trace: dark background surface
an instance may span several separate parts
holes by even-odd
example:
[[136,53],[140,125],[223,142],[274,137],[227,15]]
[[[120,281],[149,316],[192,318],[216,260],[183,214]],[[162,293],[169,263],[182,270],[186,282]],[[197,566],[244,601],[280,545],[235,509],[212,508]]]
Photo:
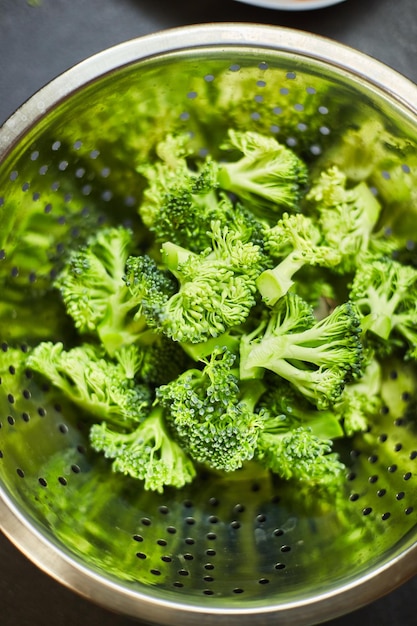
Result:
[[[378,59],[417,83],[417,0],[349,0],[329,8],[314,11],[286,12],[253,7],[230,0],[104,0],[38,0],[37,7],[27,0],[0,0],[0,125],[21,104],[43,85],[60,73],[90,55],[119,42],[166,28],[202,22],[236,21],[275,24],[317,33],[349,45]],[[138,622],[109,612],[92,604],[48,577],[17,551],[6,538],[0,535],[0,625],[5,626],[99,626],[138,626]],[[417,625],[417,576],[387,596],[362,609],[355,610],[349,615],[327,622],[328,626],[413,626]]]

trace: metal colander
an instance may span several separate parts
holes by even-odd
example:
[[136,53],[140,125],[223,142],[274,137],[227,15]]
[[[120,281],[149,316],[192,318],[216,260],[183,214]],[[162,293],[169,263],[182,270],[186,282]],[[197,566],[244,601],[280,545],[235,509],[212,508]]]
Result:
[[[374,130],[370,144],[352,141],[349,166],[352,176],[365,176],[407,232],[416,234],[416,199],[417,88],[387,67],[346,47],[306,33],[260,25],[220,24],[194,26],[163,32],[121,44],[78,65],[41,90],[7,121],[0,133],[0,269],[1,291],[0,348],[7,366],[0,381],[0,470],[2,497],[0,519],[5,534],[41,568],[72,589],[109,608],[153,623],[183,625],[224,623],[229,626],[248,624],[314,624],[357,608],[396,587],[417,572],[417,435],[414,372],[402,363],[385,374],[386,405],[369,432],[341,444],[338,450],[348,469],[343,494],[313,497],[269,475],[238,472],[232,477],[202,475],[184,490],[169,489],[162,495],[143,491],[140,482],[112,473],[106,460],[89,450],[87,425],[82,415],[52,388],[43,388],[26,372],[20,375],[13,361],[14,349],[25,350],[43,339],[67,339],[69,323],[49,283],[70,246],[80,244],[92,223],[136,223],[143,184],[135,168],[149,156],[149,148],[171,131],[187,131],[201,155],[214,152],[229,126],[271,133],[305,158],[312,167],[326,159],[343,133],[354,134],[366,125]],[[393,401],[391,391],[400,373],[403,384]],[[33,259],[42,271],[33,272]]]

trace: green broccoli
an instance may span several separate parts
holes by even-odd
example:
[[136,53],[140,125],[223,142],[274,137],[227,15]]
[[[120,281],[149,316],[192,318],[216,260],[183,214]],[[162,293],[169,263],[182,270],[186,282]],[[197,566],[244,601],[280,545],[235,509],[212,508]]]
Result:
[[335,411],[333,406],[326,409],[319,410],[289,382],[283,379],[278,381],[272,377],[268,375],[265,381],[266,390],[259,402],[258,408],[264,410],[266,414],[276,416],[281,416],[285,423],[291,424],[291,428],[301,428],[306,429],[313,435],[324,440],[333,440],[343,437],[344,433],[339,414]]
[[[96,228],[64,233],[60,248],[47,252],[49,215],[36,222],[36,209],[23,211],[22,228],[16,223],[20,244],[13,244],[13,217],[7,217],[0,283],[4,295],[0,319],[5,320],[0,357],[0,400],[7,407],[13,395],[22,401],[47,380],[52,397],[67,401],[67,408],[81,415],[89,430],[92,449],[102,455],[102,465],[119,473],[143,481],[144,490],[161,492],[167,487],[183,488],[202,470],[218,478],[236,471],[236,481],[256,474],[269,479],[269,472],[314,494],[340,487],[345,468],[335,451],[345,452],[344,438],[360,433],[358,450],[385,402],[387,407],[388,361],[417,358],[417,271],[405,229],[387,230],[389,207],[377,191],[375,163],[366,178],[362,163],[356,179],[330,158],[324,171],[309,165],[297,154],[272,136],[240,130],[239,124],[219,146],[217,140],[224,127],[212,138],[173,133],[160,142],[161,132],[155,128],[151,149],[140,137],[129,144],[132,155],[142,141],[138,155],[115,182],[119,194],[134,168],[139,172],[137,193],[144,198],[138,209],[138,229],[104,225],[94,216]],[[19,326],[28,319],[24,304],[31,300],[38,310],[55,294],[51,323],[42,320],[27,336],[27,353],[9,347],[20,338]],[[30,250],[46,272],[30,274]],[[399,411],[402,406],[397,387],[388,393]],[[27,367],[33,375],[26,388],[21,385]],[[194,151],[206,145],[209,156]],[[16,321],[16,332],[6,327]]]
[[131,337],[131,341],[139,341],[142,337],[143,333],[148,331],[150,326],[155,331],[160,318],[164,315],[165,306],[170,297],[175,294],[177,287],[177,282],[170,272],[160,268],[155,260],[147,254],[130,255],[126,260],[125,272],[122,278],[132,301],[137,303],[137,308],[133,319],[139,324],[140,330],[136,335]]
[[255,412],[256,405],[264,390],[262,381],[254,381],[240,387],[235,368],[236,356],[221,348],[215,348],[205,363],[204,369],[189,369],[169,384],[159,387],[156,393],[158,401],[167,409],[167,420],[175,438],[194,461],[204,464],[212,469],[230,472],[240,468],[244,462],[253,458],[262,421],[262,417]]
[[224,333],[230,328],[238,325],[245,321],[256,302],[256,278],[266,266],[266,258],[260,247],[249,242],[242,241],[240,232],[221,227],[220,223],[212,223],[212,248],[198,254],[169,242],[162,245],[162,260],[164,267],[168,269],[179,282],[179,290],[168,299],[162,308],[153,312],[154,323],[162,332],[176,341],[187,343],[200,343]]
[[217,163],[207,159],[197,172],[191,169],[187,163],[185,148],[185,138],[180,136],[168,138],[156,147],[159,158],[154,164],[142,166],[139,170],[146,178],[148,185],[145,190],[143,200],[139,208],[139,213],[143,221],[157,242],[172,241],[178,245],[187,246],[195,252],[200,252],[210,244],[210,239],[207,233],[213,220],[218,219],[226,221],[227,217],[232,215],[232,203],[225,195],[217,196]]
[[165,423],[163,406],[155,405],[148,416],[132,432],[122,433],[110,429],[106,422],[93,425],[90,431],[90,441],[93,448],[98,452],[103,452],[106,458],[112,459],[112,469],[140,480],[144,481],[144,489],[162,493],[165,487],[171,486],[180,488],[192,481],[196,474],[193,463],[187,456],[183,449],[171,436]]
[[143,329],[143,323],[136,324],[126,333],[127,313],[136,312],[140,302],[134,301],[122,280],[126,262],[132,246],[132,232],[123,228],[100,229],[96,235],[90,238],[86,246],[73,253],[55,282],[55,286],[59,289],[68,313],[73,318],[76,328],[83,334],[98,334],[104,345],[108,345],[111,353],[125,342],[113,339],[120,332],[136,338],[137,333]]
[[119,428],[128,428],[142,420],[149,410],[152,402],[152,394],[148,385],[135,382],[134,378],[126,376],[126,367],[103,356],[103,351],[95,346],[86,344],[65,350],[62,342],[41,342],[28,355],[26,363],[27,367],[45,377],[53,386],[62,391],[65,397],[84,411],[86,417],[105,420]]
[[372,355],[364,367],[363,376],[358,380],[346,385],[338,402],[334,405],[333,409],[334,415],[338,417],[343,428],[345,435],[350,437],[357,433],[368,431],[373,421],[382,409],[383,403],[381,394],[382,388],[382,374],[380,362]]
[[233,200],[224,192],[220,190],[217,178],[219,165],[217,161],[207,157],[191,164],[187,161],[186,136],[170,136],[157,146],[157,160],[153,164],[141,166],[138,170],[146,177],[148,184],[138,212],[157,243],[170,242],[188,249],[193,252],[199,253],[211,245],[211,225],[215,221],[229,227],[234,223],[240,230],[247,229],[246,238],[256,243],[261,243],[263,226],[253,213],[240,203]]
[[256,329],[242,338],[240,353],[240,378],[245,379],[262,376],[262,370],[269,370],[293,384],[305,396],[320,409],[326,408],[338,399],[346,383],[360,375],[363,359],[363,351],[360,339],[361,329],[358,316],[352,304],[348,302],[339,305],[326,317],[318,321],[314,321],[313,310],[297,294],[287,293],[271,311],[269,317],[262,321]]
[[192,152],[188,144],[189,137],[184,134],[170,135],[165,136],[163,140],[158,142],[155,148],[156,158],[153,162],[143,162],[137,166],[137,171],[145,178],[147,186],[144,191],[142,200],[139,209],[140,216],[148,230],[157,221],[161,208],[169,197],[172,191],[182,189],[190,193],[197,176],[189,167],[187,159]]
[[361,182],[350,188],[346,174],[334,166],[322,172],[318,179],[312,186],[306,196],[306,200],[311,203],[309,209],[317,213],[314,218],[323,235],[324,240],[341,254],[342,260],[335,269],[342,273],[353,272],[359,266],[363,257],[370,252],[377,253],[390,253],[396,247],[397,243],[377,230],[378,221],[381,211],[381,205],[371,190],[365,182]]
[[[154,307],[156,300],[156,293],[161,294],[165,290],[170,294],[173,290],[172,281],[161,273],[143,270],[140,274],[141,281],[136,273],[136,282],[127,284],[126,275],[130,269],[126,267],[129,258],[134,249],[134,236],[128,228],[103,228],[89,239],[86,246],[74,252],[58,277],[55,283],[61,294],[68,313],[72,318],[77,329],[83,335],[97,335],[109,354],[113,355],[119,347],[135,342],[146,327],[146,321],[142,314],[142,299],[145,292],[152,294]],[[146,257],[141,257],[141,265],[153,263]]]
[[323,440],[334,440],[346,436],[350,437],[359,432],[366,432],[373,420],[379,413],[383,404],[381,394],[382,371],[379,361],[371,353],[363,367],[363,374],[359,379],[346,384],[338,400],[328,408],[320,410],[315,407],[289,383],[283,380],[278,384],[269,378],[266,382],[267,390],[260,401],[259,406],[274,415],[282,415],[286,420],[290,420],[294,427],[302,427],[308,429],[311,434]]
[[298,210],[308,179],[308,170],[306,164],[288,147],[280,143],[273,137],[268,137],[255,132],[229,130],[228,140],[220,147],[233,153],[237,151],[238,155],[237,161],[221,162],[218,174],[218,180],[221,188],[234,194],[249,206],[252,212],[259,217],[269,219],[283,209],[292,210]]
[[334,486],[335,482],[341,484],[340,478],[344,475],[345,467],[339,460],[337,455],[331,453],[332,449],[332,441],[323,439],[315,435],[308,427],[294,426],[293,421],[282,415],[268,417],[259,436],[255,459],[276,474],[286,480],[294,479],[314,485],[315,484]]
[[265,270],[257,279],[257,286],[266,304],[272,306],[294,286],[293,275],[306,265],[315,265],[325,267],[331,267],[337,265],[341,259],[341,255],[338,249],[324,244],[321,232],[312,218],[301,214],[292,214],[284,213],[276,225],[265,230],[265,248],[273,258],[279,258],[279,263],[274,268]]
[[137,342],[121,348],[115,352],[114,359],[123,367],[127,378],[133,378],[153,386],[164,384],[175,378],[192,363],[192,358],[188,356],[182,345],[171,340],[163,334],[155,332],[150,328],[141,334]]
[[417,269],[403,264],[391,258],[368,256],[358,269],[352,281],[350,289],[350,297],[355,304],[362,319],[362,325],[368,337],[370,335],[378,338],[377,348],[389,353],[399,345],[405,348],[407,357],[415,359],[417,355]]

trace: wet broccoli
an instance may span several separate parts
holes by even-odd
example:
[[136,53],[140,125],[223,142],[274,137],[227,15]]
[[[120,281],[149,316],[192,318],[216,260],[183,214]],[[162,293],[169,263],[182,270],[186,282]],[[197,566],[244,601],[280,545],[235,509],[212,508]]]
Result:
[[65,350],[62,343],[42,342],[29,353],[26,363],[27,367],[41,375],[52,385],[61,391],[66,398],[83,410],[85,417],[91,416],[96,419],[102,419],[120,428],[128,428],[142,420],[149,410],[152,402],[152,394],[148,385],[135,382],[134,377],[127,375],[125,367],[105,356],[102,350],[92,345],[84,345]]
[[90,440],[93,448],[98,452],[103,452],[106,458],[112,459],[112,469],[140,480],[144,481],[144,489],[162,493],[166,487],[172,486],[177,488],[181,488],[195,477],[196,471],[193,464],[187,456],[183,449],[172,437],[167,429],[164,417],[164,409],[160,406],[154,406],[149,415],[132,432],[122,433],[111,429],[106,422],[93,425],[90,432]]
[[306,265],[326,267],[332,267],[338,264],[342,258],[338,249],[323,243],[323,236],[313,219],[302,214],[292,214],[284,213],[281,219],[272,227],[265,231],[265,247],[272,258],[280,260],[274,268],[265,270],[257,279],[257,286],[264,300],[268,305],[272,306],[294,286],[294,274]]
[[350,297],[355,304],[362,318],[362,325],[367,334],[377,338],[377,343],[372,342],[375,348],[381,350],[386,354],[390,353],[401,345],[405,349],[407,357],[417,359],[417,269],[387,257],[368,256],[357,270],[351,284]]
[[158,401],[167,408],[167,419],[175,438],[194,461],[205,465],[212,469],[230,472],[242,467],[244,462],[253,458],[262,421],[261,417],[255,411],[256,404],[265,389],[259,381],[254,384],[240,385],[235,368],[235,355],[219,347],[210,356],[204,363],[204,369],[189,369],[168,385],[162,386],[157,390]]
[[334,403],[342,392],[346,382],[360,376],[363,359],[363,349],[360,339],[361,329],[358,316],[352,304],[348,302],[339,305],[327,316],[320,320],[315,320],[311,307],[295,294],[289,293],[278,302],[269,315],[255,330],[242,338],[240,354],[240,377],[245,380],[262,375],[262,370],[269,370],[291,383],[304,395],[319,408],[324,408]]
[[229,130],[228,137],[222,146],[223,150],[238,154],[236,160],[221,161],[218,176],[219,185],[222,189],[232,192],[246,204],[257,217],[268,219],[284,210],[297,211],[307,183],[308,171],[306,164],[297,156],[295,152],[275,139],[255,132]]

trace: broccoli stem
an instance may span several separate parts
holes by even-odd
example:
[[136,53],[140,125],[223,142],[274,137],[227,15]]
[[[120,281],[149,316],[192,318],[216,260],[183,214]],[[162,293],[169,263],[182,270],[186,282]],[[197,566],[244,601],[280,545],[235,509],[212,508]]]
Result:
[[181,280],[181,274],[178,270],[178,267],[192,257],[198,257],[197,254],[178,245],[172,242],[166,242],[161,246],[162,258],[165,265],[177,279]]
[[[277,184],[272,182],[268,183],[268,178],[271,178],[271,167],[269,161],[262,167],[256,166],[256,180],[251,179],[253,165],[248,159],[248,167],[243,167],[243,159],[237,163],[229,163],[225,166],[219,169],[218,176],[218,181],[221,188],[235,193],[239,195],[244,194],[253,194],[270,202],[290,208],[293,208],[294,202],[294,193],[290,192],[284,176],[281,180],[285,184],[281,187]],[[275,177],[279,180],[279,176],[274,172]]]
[[235,354],[239,353],[239,345],[240,341],[239,337],[231,335],[228,331],[217,337],[213,337],[203,342],[194,344],[189,342],[181,343],[181,346],[188,356],[190,356],[194,361],[198,361],[210,355],[216,348],[221,347],[227,348],[231,352]]
[[[390,294],[386,294],[376,291],[371,285],[368,290],[366,300],[371,312],[363,318],[363,325],[365,329],[368,329],[383,339],[387,341],[391,333],[395,316],[395,311],[403,298],[404,294],[400,291]],[[358,300],[359,307],[362,300]]]
[[113,357],[117,351],[122,347],[135,343],[146,327],[146,322],[145,318],[140,316],[130,321],[126,321],[131,308],[131,302],[123,302],[122,293],[119,292],[109,297],[109,301],[108,314],[97,327],[97,332],[100,339],[108,354]]
[[265,270],[261,273],[256,282],[257,287],[263,299],[268,306],[274,306],[278,300],[288,292],[294,284],[292,277],[304,264],[304,260],[300,256],[298,252],[288,254],[275,268]]
[[247,407],[249,411],[254,412],[261,398],[266,390],[266,386],[264,382],[260,379],[252,379],[250,380],[242,381],[240,385],[240,393],[241,391],[240,401],[244,403]]
[[281,351],[280,357],[275,353],[272,346],[267,352],[262,346],[258,351],[256,347],[251,354],[251,359],[252,367],[258,367],[267,369],[297,386],[300,392],[307,397],[314,400],[315,396],[311,386],[318,387],[319,381],[314,379],[316,370],[302,369],[292,364],[283,357],[285,353]]

